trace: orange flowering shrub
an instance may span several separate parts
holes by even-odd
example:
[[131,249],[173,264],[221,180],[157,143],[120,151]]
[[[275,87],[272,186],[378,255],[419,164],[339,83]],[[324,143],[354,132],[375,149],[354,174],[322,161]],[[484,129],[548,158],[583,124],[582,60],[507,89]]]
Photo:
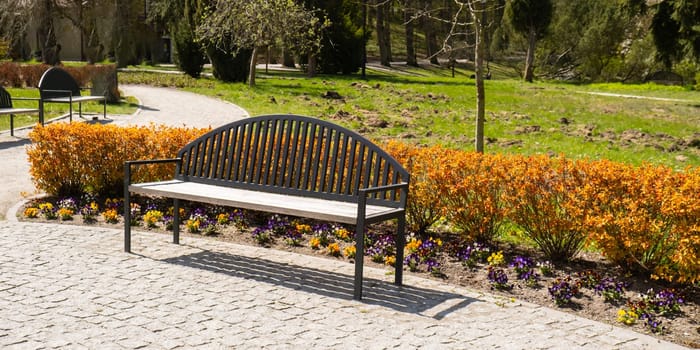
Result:
[[600,161],[592,164],[590,180],[585,189],[594,212],[588,221],[591,232],[591,239],[610,260],[630,270],[649,274],[653,277],[673,281],[693,283],[700,279],[700,170],[696,169],[683,172],[675,172],[668,167],[645,165],[638,168],[608,161]]
[[499,232],[504,221],[505,211],[505,203],[501,197],[505,188],[505,178],[507,159],[501,155],[491,155],[472,152],[451,151],[445,153],[444,165],[446,169],[438,180],[445,185],[440,197],[445,209],[446,216],[449,222],[459,229],[466,240],[484,243],[491,243]]
[[586,242],[597,248],[610,260],[629,270],[646,273],[653,277],[684,283],[700,282],[700,167],[677,173],[664,166],[646,165],[639,167],[608,161],[573,161],[562,157],[502,155],[488,155],[446,149],[439,147],[418,148],[391,141],[383,147],[410,171],[412,181],[406,211],[410,230],[422,233],[443,216],[455,227],[463,231],[466,239],[486,241],[494,238],[503,222],[512,221],[551,259],[566,260],[574,256]]
[[411,177],[407,207],[407,225],[409,230],[424,237],[426,230],[441,218],[443,214],[442,204],[440,200],[441,195],[445,193],[446,189],[449,185],[443,182],[444,174],[443,163],[444,155],[447,150],[438,146],[426,148],[419,148],[394,141],[389,141],[382,148],[406,168]]
[[[126,160],[169,158],[176,156],[178,150],[187,143],[208,130],[202,129],[175,128],[163,126],[137,127],[121,127],[110,125],[79,123],[56,123],[45,127],[39,126],[33,129],[29,136],[32,142],[27,151],[30,163],[30,173],[37,188],[51,195],[79,195],[83,193],[108,194],[121,194],[123,184],[124,164]],[[172,176],[174,169],[171,164],[156,165],[139,167],[132,175],[135,181],[143,181],[164,179]]]
[[563,157],[553,158],[546,156],[512,156],[508,168],[509,173],[505,198],[508,208],[508,218],[522,228],[525,235],[535,242],[549,260],[565,261],[574,257],[583,247],[587,234],[585,221],[590,209],[579,190],[587,181],[585,162],[574,162]]

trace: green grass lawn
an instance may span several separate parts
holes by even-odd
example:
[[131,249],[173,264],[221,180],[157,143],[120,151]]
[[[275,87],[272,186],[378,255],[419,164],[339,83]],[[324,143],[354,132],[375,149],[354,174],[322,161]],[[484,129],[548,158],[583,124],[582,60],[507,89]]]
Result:
[[[511,79],[486,81],[487,109],[486,136],[486,152],[564,154],[572,158],[608,159],[638,164],[645,162],[664,164],[680,169],[689,165],[700,166],[700,93],[681,88],[647,84],[641,85],[608,84],[588,86],[556,83],[540,83],[530,84]],[[356,76],[320,76],[310,79],[299,73],[279,72],[259,74],[257,87],[251,89],[243,84],[225,84],[209,79],[186,79],[183,85],[187,90],[218,97],[240,105],[254,115],[272,113],[296,113],[334,120],[375,139],[398,138],[413,144],[439,144],[460,149],[472,149],[475,113],[475,89],[467,71],[458,70],[455,79],[445,69],[438,74],[412,68],[417,74],[389,73],[370,70],[367,82]],[[597,95],[590,92],[599,92],[658,98],[669,98],[675,101]],[[344,98],[339,100],[321,98],[326,91],[336,91]]]
[[[528,84],[516,79],[501,79],[486,80],[486,151],[525,154],[563,154],[572,158],[608,159],[636,164],[647,162],[667,165],[677,169],[700,165],[700,92],[682,88],[650,84],[635,85],[611,84],[580,85],[542,82]],[[120,83],[149,83],[162,86],[176,86],[198,93],[217,97],[239,105],[254,115],[273,113],[296,113],[334,120],[376,140],[391,138],[422,145],[438,144],[468,150],[474,148],[475,88],[469,70],[457,69],[454,79],[449,70],[412,68],[402,67],[389,72],[369,69],[367,80],[361,80],[359,75],[343,76],[321,75],[311,79],[298,72],[258,72],[257,87],[250,88],[246,85],[224,83],[208,78],[194,79],[179,75],[136,72],[120,72]],[[321,96],[330,90],[339,93],[343,99],[326,99]],[[609,96],[596,93],[619,94],[628,96]]]

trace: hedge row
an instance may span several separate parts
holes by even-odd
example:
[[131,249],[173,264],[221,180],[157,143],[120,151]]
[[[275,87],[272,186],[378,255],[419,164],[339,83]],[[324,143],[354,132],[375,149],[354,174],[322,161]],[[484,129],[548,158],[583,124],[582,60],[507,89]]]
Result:
[[[443,219],[467,242],[478,241],[490,243],[506,228],[519,231],[534,242],[550,260],[566,260],[575,256],[586,244],[596,247],[612,261],[627,269],[675,282],[690,283],[700,282],[700,168],[690,168],[683,172],[676,172],[664,166],[646,165],[639,167],[607,161],[572,160],[562,157],[483,154],[446,149],[439,146],[421,148],[396,142],[390,142],[382,146],[408,169],[412,177],[407,213],[410,230],[422,235],[434,224]],[[120,194],[124,160],[173,157],[180,148],[207,130],[163,127],[121,127],[79,123],[67,124],[60,123],[34,129],[30,136],[33,143],[28,149],[32,176],[38,188],[48,194],[62,195],[89,192],[106,195]],[[140,168],[134,175],[137,181],[164,179],[171,175],[174,169],[164,165]]]
[[666,167],[647,164],[639,167],[603,160],[572,160],[561,157],[482,154],[452,150],[439,147],[418,148],[390,141],[385,148],[409,169],[412,177],[408,208],[408,222],[413,231],[422,232],[443,217],[467,240],[487,242],[494,239],[505,224],[520,231],[534,242],[548,258],[555,260],[570,259],[587,244],[597,248],[611,261],[629,270],[646,273],[653,277],[683,283],[700,282],[700,168],[690,168],[683,172],[676,172]]
[[[112,125],[93,125],[85,123],[56,123],[44,127],[37,125],[29,135],[32,142],[27,151],[30,163],[30,173],[37,188],[46,193],[59,196],[89,193],[108,195],[122,194],[124,164],[125,160],[163,158],[173,158],[180,148],[209,129],[176,128],[163,126],[135,127],[120,127]],[[156,165],[145,167],[141,167],[132,175],[136,181],[141,181],[171,177],[175,169],[171,165]]]
[[[50,65],[42,64],[23,64],[12,62],[0,62],[0,85],[7,87],[13,87],[17,88],[28,87],[38,87],[39,80],[45,71],[52,67]],[[78,83],[82,87],[89,86],[93,78],[97,76],[103,76],[107,74],[107,71],[112,71],[116,70],[116,65],[86,65],[79,67],[62,66],[61,68],[67,71]]]

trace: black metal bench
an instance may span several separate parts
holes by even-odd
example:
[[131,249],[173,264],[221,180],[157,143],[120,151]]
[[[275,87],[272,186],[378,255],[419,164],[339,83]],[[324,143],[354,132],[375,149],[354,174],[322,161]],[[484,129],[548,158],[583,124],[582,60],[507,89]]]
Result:
[[106,96],[81,96],[81,88],[75,79],[69,73],[62,69],[57,67],[53,67],[45,71],[39,81],[38,88],[40,92],[39,113],[40,122],[44,125],[44,103],[58,103],[69,104],[69,120],[72,121],[73,103],[78,103],[79,107],[79,115],[82,119],[82,103],[92,101],[103,101],[103,117],[106,117]]
[[[177,158],[169,159],[127,161],[124,166],[125,175],[124,190],[124,250],[131,252],[131,231],[130,192],[173,199],[174,212],[173,225],[173,243],[179,243],[179,199],[355,225],[356,248],[354,290],[354,299],[362,299],[364,236],[366,225],[397,218],[395,283],[401,286],[402,280],[406,197],[408,193],[409,174],[399,163],[376,145],[354,132],[334,124],[313,118],[294,115],[269,115],[240,120],[213,130],[187,145],[179,151]],[[176,163],[176,169],[173,180],[144,183],[131,183],[132,166],[156,163]]]
[[11,95],[4,88],[0,86],[0,115],[10,115],[10,132],[11,136],[14,136],[14,116],[20,114],[27,114],[38,113],[40,109],[22,108],[14,108],[13,105]]

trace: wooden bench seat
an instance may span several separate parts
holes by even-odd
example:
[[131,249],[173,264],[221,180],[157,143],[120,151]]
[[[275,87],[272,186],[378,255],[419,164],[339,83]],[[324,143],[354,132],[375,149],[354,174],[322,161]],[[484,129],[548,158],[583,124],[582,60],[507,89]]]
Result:
[[[354,225],[357,225],[357,216],[358,204],[349,202],[328,200],[310,197],[304,197],[234,188],[176,180],[168,181],[134,184],[129,187],[130,191],[146,195],[173,198],[197,202],[201,202],[230,207],[275,213]],[[380,206],[366,205],[366,221],[376,221],[388,215],[393,217],[400,209]]]
[[[329,122],[297,115],[268,115],[240,120],[213,130],[185,146],[178,153],[177,158],[127,161],[124,166],[125,175],[124,190],[124,250],[131,252],[131,193],[172,198],[174,210],[173,225],[173,243],[179,243],[179,214],[180,200],[199,202],[355,225],[355,266],[354,299],[361,299],[364,252],[364,243],[366,224],[397,219],[395,283],[402,284],[403,256],[405,241],[405,209],[409,183],[409,174],[399,163],[376,145],[354,132]],[[174,178],[156,182],[132,183],[132,168],[149,164],[175,163]]]

